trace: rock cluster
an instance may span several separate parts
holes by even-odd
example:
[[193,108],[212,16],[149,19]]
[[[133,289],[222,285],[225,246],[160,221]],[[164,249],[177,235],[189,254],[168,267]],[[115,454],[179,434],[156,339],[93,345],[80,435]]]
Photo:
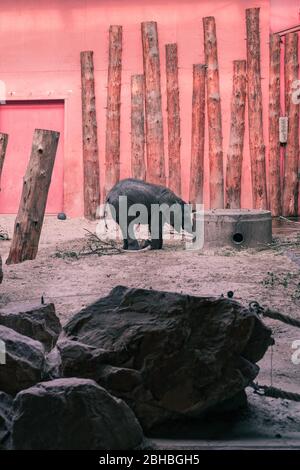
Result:
[[271,331],[253,314],[234,300],[222,298],[207,298],[143,289],[134,289],[118,286],[108,295],[76,314],[62,329],[53,304],[0,310],[0,338],[6,349],[6,363],[0,365],[0,448],[30,449],[131,449],[146,446],[142,429],[147,432],[178,419],[195,418],[200,419],[206,411],[233,406],[244,393],[245,387],[257,376],[259,368],[256,364],[272,342]]

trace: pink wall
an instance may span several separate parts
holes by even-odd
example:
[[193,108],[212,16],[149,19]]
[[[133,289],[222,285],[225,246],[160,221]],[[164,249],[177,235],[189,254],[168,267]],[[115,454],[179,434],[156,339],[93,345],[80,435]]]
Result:
[[0,213],[17,213],[23,187],[23,177],[26,171],[30,156],[32,144],[32,137],[36,128],[51,129],[61,132],[57,150],[47,202],[46,213],[57,213],[63,211],[63,173],[64,151],[64,102],[52,100],[32,101],[28,100],[20,101],[12,100],[14,101],[8,101],[0,107],[0,125],[1,131],[9,135],[5,159],[5,163],[1,177],[0,208]]
[[[165,43],[178,42],[182,146],[182,177],[183,197],[188,198],[190,155],[192,76],[192,63],[204,62],[202,17],[214,15],[216,19],[218,43],[225,157],[228,148],[230,105],[232,81],[232,60],[246,58],[245,8],[259,6],[261,10],[261,47],[262,81],[264,104],[264,134],[267,143],[268,63],[268,43],[270,6],[267,0],[117,0],[17,0],[2,0],[0,20],[0,46],[2,50],[0,65],[0,79],[5,81],[9,99],[55,99],[65,98],[64,210],[71,216],[83,215],[82,176],[81,107],[80,73],[79,54],[81,50],[94,49],[97,110],[101,169],[101,188],[104,178],[105,117],[108,50],[108,29],[110,24],[123,24],[123,61],[121,123],[121,177],[128,177],[130,173],[130,75],[142,72],[142,55],[140,25],[141,21],[154,20],[158,22],[160,44],[166,157],[167,151],[165,76]],[[245,150],[243,168],[243,183],[242,202],[244,207],[251,207],[251,187],[248,142],[248,131],[246,127]],[[206,158],[205,186],[206,190],[205,202],[208,202],[208,163]],[[272,0],[272,8],[275,12],[280,6],[280,2]],[[289,2],[284,2],[286,9]]]
[[275,32],[292,27],[300,23],[300,0],[288,0],[284,1],[280,0],[270,0],[270,28],[271,32]]

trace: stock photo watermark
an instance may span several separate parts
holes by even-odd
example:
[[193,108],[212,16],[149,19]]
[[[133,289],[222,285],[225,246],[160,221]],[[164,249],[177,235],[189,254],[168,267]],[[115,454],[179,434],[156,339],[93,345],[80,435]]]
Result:
[[0,365],[5,365],[6,363],[6,347],[4,341],[0,340]]
[[[115,204],[111,204],[107,203],[99,206],[99,221],[96,228],[96,232],[99,237],[106,237],[109,233],[109,237],[116,240],[120,239],[132,241],[143,236],[147,239],[149,235],[152,241],[157,241],[163,238],[165,240],[181,240],[184,235],[185,250],[198,250],[203,248],[204,242],[204,208],[203,204],[197,204],[193,210],[192,205],[175,203],[171,205],[165,203],[148,205],[139,203],[131,204],[126,196],[120,196]],[[140,230],[140,226],[145,226],[145,230]]]
[[291,358],[292,363],[295,365],[300,365],[300,339],[298,340],[294,340],[291,347],[292,347],[293,350],[295,350],[292,355]]

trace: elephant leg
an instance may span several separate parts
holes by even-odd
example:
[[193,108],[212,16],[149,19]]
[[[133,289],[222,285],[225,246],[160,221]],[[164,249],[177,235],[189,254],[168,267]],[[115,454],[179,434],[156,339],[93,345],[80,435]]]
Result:
[[162,215],[160,212],[159,219],[159,224],[158,229],[156,228],[154,232],[156,233],[151,232],[151,222],[149,223],[149,227],[152,238],[151,241],[151,249],[155,250],[162,249],[163,245],[163,220]]
[[128,223],[127,227],[124,227],[120,226],[121,228],[123,239],[123,249],[126,250],[139,250],[139,244],[135,236],[134,232],[134,228],[132,224],[129,227],[129,220]]

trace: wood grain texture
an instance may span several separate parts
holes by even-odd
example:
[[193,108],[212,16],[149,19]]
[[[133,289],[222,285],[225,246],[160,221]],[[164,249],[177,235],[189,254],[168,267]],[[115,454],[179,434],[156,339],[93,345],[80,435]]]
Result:
[[260,56],[259,8],[246,9],[247,50],[247,79],[248,104],[249,138],[249,145],[251,164],[252,187],[253,207],[256,209],[267,209],[266,163],[265,160],[265,147],[263,131],[263,113],[262,100],[261,79]]
[[120,131],[121,107],[121,88],[122,66],[122,26],[116,25],[112,25],[109,29],[109,59],[108,68],[107,91],[106,127],[105,167],[105,195],[120,180]]
[[131,78],[131,173],[133,178],[144,180],[146,179],[145,152],[144,106],[144,75],[133,75]]
[[285,151],[283,185],[283,190],[282,211],[284,216],[297,216],[298,210],[298,202],[299,182],[298,178],[299,164],[299,99],[295,99],[295,83],[299,78],[298,74],[299,70],[298,53],[298,33],[288,33],[285,38],[284,70],[285,84],[285,110],[288,117],[288,137]]
[[192,106],[192,125],[191,148],[190,186],[189,191],[189,201],[195,209],[195,204],[203,204],[204,198],[203,192],[204,182],[204,155],[205,133],[205,90],[206,68],[206,64],[193,64],[193,83]]
[[233,83],[231,103],[230,134],[229,147],[227,155],[226,174],[226,208],[234,209],[241,208],[241,192],[242,168],[244,141],[245,127],[245,116],[246,94],[247,81],[246,60],[237,60],[233,62]]
[[209,168],[210,172],[209,176],[210,190],[210,208],[224,208],[224,185],[223,162],[223,148],[221,100],[220,94],[217,43],[215,17],[208,17],[203,18],[204,40],[204,45],[205,59],[207,67],[206,76],[207,102],[208,128],[209,146]]
[[82,96],[82,130],[83,146],[84,198],[84,216],[91,220],[96,219],[98,207],[100,203],[100,187],[99,164],[99,159],[97,133],[97,125],[94,74],[93,55],[93,51],[84,51],[80,53],[81,61],[81,74]]
[[158,37],[157,23],[152,21],[150,22],[143,22],[141,26],[143,53],[143,60],[145,83],[145,110],[146,132],[147,175],[147,181],[156,184],[166,185],[165,169],[164,140],[161,92],[161,82],[160,61]]
[[29,260],[35,259],[37,254],[40,235],[43,223],[46,205],[59,138],[59,133],[49,130],[44,130],[36,129],[34,133],[31,155],[27,169],[23,181],[23,188],[19,208],[14,227],[14,232],[8,258],[5,264],[14,264]]

